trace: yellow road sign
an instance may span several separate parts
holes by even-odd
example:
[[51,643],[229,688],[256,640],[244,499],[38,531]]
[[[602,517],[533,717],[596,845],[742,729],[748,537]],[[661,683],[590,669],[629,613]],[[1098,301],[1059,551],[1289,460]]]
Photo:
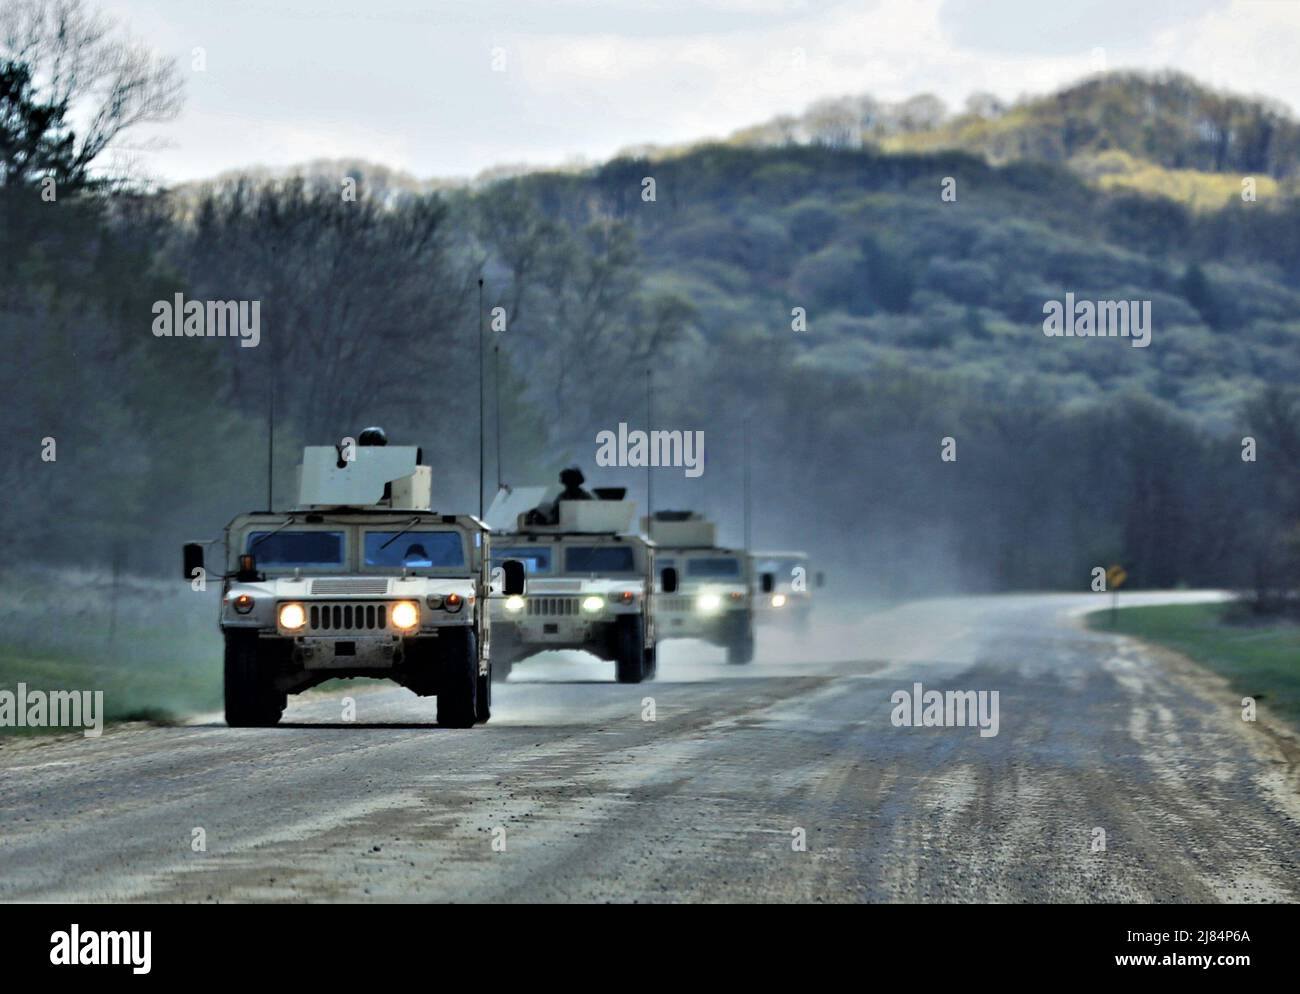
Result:
[[1127,572],[1122,566],[1116,565],[1112,565],[1107,571],[1107,581],[1108,587],[1113,589],[1122,586],[1128,576]]

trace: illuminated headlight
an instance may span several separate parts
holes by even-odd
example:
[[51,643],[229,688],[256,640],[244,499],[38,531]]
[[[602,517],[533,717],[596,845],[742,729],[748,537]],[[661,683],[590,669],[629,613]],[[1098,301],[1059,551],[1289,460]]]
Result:
[[301,629],[306,623],[306,614],[302,605],[297,603],[287,603],[280,606],[278,616],[279,625],[283,630],[294,631]]
[[255,605],[254,599],[249,594],[240,594],[232,600],[232,605],[235,611],[240,614],[246,614],[250,613]]
[[525,602],[523,596],[513,595],[505,599],[504,606],[508,612],[516,613],[522,610],[525,606]]
[[707,613],[716,612],[721,606],[721,599],[717,594],[709,593],[705,593],[700,595],[697,601],[697,605],[700,611]]
[[786,603],[786,595],[777,593],[773,595],[771,599],[771,606],[774,608],[782,608]]
[[589,596],[582,601],[582,607],[584,611],[593,613],[602,610],[605,603],[603,598],[596,596]]
[[416,603],[409,601],[400,601],[393,605],[390,612],[390,616],[393,626],[400,630],[409,630],[415,628],[419,620],[419,612]]
[[443,606],[446,611],[453,613],[458,612],[462,607],[464,603],[464,599],[460,594],[452,593],[446,596],[443,601]]

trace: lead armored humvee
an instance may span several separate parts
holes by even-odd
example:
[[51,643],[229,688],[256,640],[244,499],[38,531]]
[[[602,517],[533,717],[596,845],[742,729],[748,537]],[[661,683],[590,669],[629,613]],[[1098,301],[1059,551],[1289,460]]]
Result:
[[[356,447],[306,447],[300,473],[300,502],[295,510],[251,512],[237,516],[226,528],[220,623],[225,640],[224,691],[226,720],[232,726],[276,725],[291,695],[333,678],[367,677],[391,679],[422,696],[436,696],[438,723],[463,729],[490,718],[490,624],[487,608],[490,550],[487,525],[470,514],[442,514],[431,509],[431,471],[415,446],[388,446],[381,430],[367,429]],[[185,547],[184,570],[190,581],[203,566],[203,546],[193,542]],[[511,564],[504,585],[522,590],[522,566]]]
[[[503,680],[514,663],[539,652],[556,649],[580,649],[615,663],[616,680],[621,683],[637,683],[654,677],[656,670],[656,626],[651,597],[655,565],[653,545],[642,536],[628,533],[635,516],[634,502],[623,500],[622,489],[597,489],[595,500],[559,500],[553,503],[559,518],[554,524],[537,523],[526,513],[517,514],[514,531],[494,533],[493,560],[499,564],[509,561],[523,563],[527,586],[524,595],[504,593],[491,599],[496,677]],[[515,493],[513,506],[531,502],[544,488],[527,488]],[[489,511],[488,519],[497,524],[513,505],[507,501]]]
[[660,511],[642,521],[642,528],[655,544],[659,568],[675,570],[677,590],[662,589],[654,595],[660,639],[697,638],[725,648],[729,663],[744,664],[751,662],[754,654],[754,607],[751,560],[744,551],[716,546],[715,524],[690,511]]

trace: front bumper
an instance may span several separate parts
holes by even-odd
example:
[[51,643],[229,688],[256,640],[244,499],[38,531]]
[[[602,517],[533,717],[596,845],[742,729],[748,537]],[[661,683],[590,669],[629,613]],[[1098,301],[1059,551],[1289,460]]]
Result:
[[341,638],[305,636],[294,640],[294,657],[305,670],[338,669],[387,669],[395,665],[402,647],[402,637],[390,635]]
[[659,639],[690,638],[702,639],[723,645],[739,631],[747,631],[752,625],[752,611],[744,607],[723,609],[715,613],[708,613],[697,610],[678,611],[662,610],[655,616]]
[[619,616],[608,614],[598,614],[589,618],[581,617],[518,617],[494,615],[492,623],[494,639],[509,640],[523,646],[531,646],[543,648],[576,648],[604,642]]

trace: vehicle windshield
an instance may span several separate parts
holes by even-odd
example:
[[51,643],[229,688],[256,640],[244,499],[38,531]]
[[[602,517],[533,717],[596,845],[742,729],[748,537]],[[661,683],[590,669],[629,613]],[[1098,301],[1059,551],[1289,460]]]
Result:
[[551,571],[552,557],[552,549],[545,547],[530,546],[515,548],[493,549],[491,558],[494,566],[499,566],[508,560],[518,560],[523,564],[526,574],[545,573]]
[[739,578],[742,574],[739,559],[734,557],[708,557],[706,558],[692,558],[687,561],[687,576],[695,578],[712,579]]
[[465,564],[464,543],[460,532],[448,530],[436,531],[369,531],[365,533],[364,550],[364,565],[368,567],[411,568],[463,568]]
[[571,546],[565,548],[565,572],[572,573],[610,574],[625,573],[632,573],[636,571],[633,549],[627,546],[610,545],[608,546]]
[[345,545],[345,533],[341,531],[297,531],[281,530],[252,532],[248,535],[245,551],[253,555],[258,566],[273,568],[322,567],[335,567],[344,565]]
[[792,579],[793,571],[796,567],[806,567],[806,560],[796,557],[782,557],[778,558],[767,558],[756,560],[755,567],[755,572],[759,574],[766,573],[773,573],[777,583],[788,582]]

